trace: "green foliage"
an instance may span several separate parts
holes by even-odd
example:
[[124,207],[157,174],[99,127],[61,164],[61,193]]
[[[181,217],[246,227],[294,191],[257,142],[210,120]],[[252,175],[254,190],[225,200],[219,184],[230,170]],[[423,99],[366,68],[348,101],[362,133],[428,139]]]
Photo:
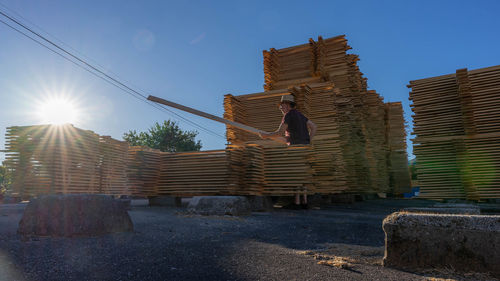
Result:
[[414,159],[410,161],[409,162],[409,169],[412,181],[413,180],[417,180],[417,175],[416,160]]
[[7,188],[11,181],[10,178],[10,176],[4,162],[1,166],[0,164],[0,196],[5,193]]
[[141,132],[137,133],[135,130],[124,133],[123,138],[126,141],[131,145],[136,146],[145,146],[167,152],[195,151],[199,151],[202,146],[200,141],[195,141],[195,138],[199,132],[193,131],[184,131],[180,129],[176,122],[168,120],[160,124],[157,122],[146,132]]

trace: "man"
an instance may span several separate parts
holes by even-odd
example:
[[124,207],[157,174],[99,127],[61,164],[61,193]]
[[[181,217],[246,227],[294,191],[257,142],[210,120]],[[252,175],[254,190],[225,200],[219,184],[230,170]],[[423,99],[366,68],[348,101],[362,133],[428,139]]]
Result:
[[[260,133],[261,138],[266,138],[273,139],[279,142],[287,143],[288,145],[303,144],[310,144],[311,139],[313,138],[316,132],[317,126],[295,108],[296,104],[292,95],[285,95],[281,97],[281,101],[279,107],[283,114],[282,122],[277,130],[271,133]],[[297,208],[300,204],[300,195],[298,192],[295,197],[295,204],[294,208]],[[307,194],[303,194],[303,207],[307,209]]]

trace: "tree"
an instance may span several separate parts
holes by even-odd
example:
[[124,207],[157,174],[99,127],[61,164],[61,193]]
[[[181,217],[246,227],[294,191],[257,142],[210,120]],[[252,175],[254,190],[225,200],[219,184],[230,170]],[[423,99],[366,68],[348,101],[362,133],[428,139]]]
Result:
[[168,120],[160,124],[157,122],[146,132],[141,132],[137,133],[135,130],[124,133],[123,138],[126,141],[131,145],[136,146],[145,146],[167,152],[194,151],[199,151],[202,146],[200,141],[195,141],[195,137],[199,134],[195,131],[184,131],[180,129],[176,122]]
[[0,197],[2,197],[4,193],[5,193],[7,188],[10,183],[10,177],[7,169],[5,165],[5,160],[0,167]]

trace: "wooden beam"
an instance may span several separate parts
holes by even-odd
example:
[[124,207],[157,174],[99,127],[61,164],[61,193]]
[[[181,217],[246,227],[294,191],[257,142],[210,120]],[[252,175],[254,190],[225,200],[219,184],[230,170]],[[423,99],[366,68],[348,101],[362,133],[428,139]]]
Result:
[[160,98],[150,95],[147,99],[151,101],[165,105],[184,111],[203,117],[219,122],[236,127],[238,128],[254,134],[266,133],[266,132],[246,125],[236,122],[232,121],[210,114],[182,105]]

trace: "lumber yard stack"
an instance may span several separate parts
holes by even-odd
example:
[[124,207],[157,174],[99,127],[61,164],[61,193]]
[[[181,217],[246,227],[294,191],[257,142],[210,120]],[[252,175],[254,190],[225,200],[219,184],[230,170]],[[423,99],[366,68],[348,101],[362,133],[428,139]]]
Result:
[[390,102],[385,104],[386,112],[387,136],[388,150],[387,165],[388,163],[390,187],[391,185],[395,193],[404,193],[411,191],[407,188],[411,185],[411,181],[407,163],[407,154],[405,122],[403,118],[403,110],[401,102]]
[[162,153],[160,176],[156,188],[156,195],[166,195],[187,196],[204,195],[231,194],[230,176],[230,170],[228,167],[228,158],[225,150],[212,150],[210,151],[188,152]]
[[[312,163],[313,181],[315,191],[323,194],[344,192],[359,193],[390,192],[403,193],[411,189],[406,160],[406,151],[403,152],[405,161],[387,161],[392,155],[401,155],[401,147],[390,146],[399,153],[390,150],[387,137],[391,135],[392,141],[405,144],[403,111],[388,111],[381,97],[374,91],[367,91],[367,80],[357,67],[358,55],[346,54],[350,48],[344,35],[326,39],[319,37],[317,41],[311,40],[306,44],[280,49],[272,49],[264,52],[264,69],[265,79],[264,92],[237,96],[226,95],[224,100],[225,118],[266,131],[275,131],[281,121],[282,115],[277,106],[282,95],[294,95],[298,110],[318,125],[317,135],[314,139]],[[236,144],[254,142],[259,138],[231,126],[227,126],[228,143]],[[389,134],[386,130],[388,120],[396,118],[398,113],[403,125],[398,127],[394,124],[392,130],[401,129],[401,133]],[[386,117],[390,113],[392,118]]]
[[129,144],[124,141],[115,140],[109,136],[99,136],[99,154],[101,159],[99,165],[100,178],[99,193],[120,195],[125,194],[130,194],[127,171],[128,167],[128,156]]
[[417,175],[421,190],[421,197],[435,199],[458,198],[462,199],[479,200],[494,198],[500,198],[500,117],[500,65],[476,70],[459,69],[453,74],[411,81],[407,87],[411,88],[410,97],[414,114],[414,153],[417,158]]
[[107,137],[101,137],[93,132],[79,129],[69,125],[55,126],[45,125],[37,126],[15,126],[7,128],[6,139],[6,167],[12,174],[12,184],[7,191],[14,196],[22,197],[53,193],[88,193],[121,194],[127,193],[128,181],[125,173],[127,162],[128,144],[113,140]]
[[128,152],[128,159],[127,176],[128,176],[131,195],[140,196],[154,196],[157,192],[157,184],[160,176],[161,162],[161,151],[141,146],[130,146]]
[[297,193],[305,193],[310,194],[315,192],[312,185],[311,152],[311,146],[298,146],[288,147],[269,141],[260,140],[253,143],[235,144],[228,145],[225,150],[220,150],[170,153],[141,147],[132,147],[130,152],[129,177],[131,179],[133,194],[143,196],[158,196],[162,195],[177,196],[222,195],[290,195]]

